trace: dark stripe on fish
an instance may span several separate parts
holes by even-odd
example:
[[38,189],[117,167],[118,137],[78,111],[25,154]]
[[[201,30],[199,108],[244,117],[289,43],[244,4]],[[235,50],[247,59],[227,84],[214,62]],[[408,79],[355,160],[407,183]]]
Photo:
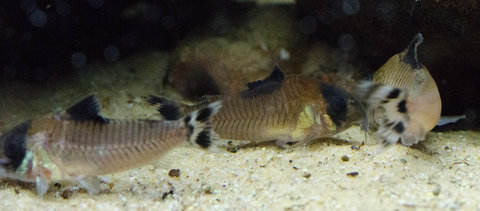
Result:
[[387,97],[387,98],[392,99],[394,99],[398,97],[400,93],[400,89],[396,88],[392,90]]
[[403,124],[402,122],[398,122],[394,127],[393,129],[400,134],[401,134],[403,133],[405,129]]
[[345,99],[347,98],[346,94],[341,88],[331,85],[325,83],[321,83],[320,88],[327,105],[327,113],[335,124],[335,125],[340,126],[341,122],[345,122],[346,120],[347,104]]
[[402,100],[398,105],[398,112],[402,113],[406,113],[407,111],[406,104],[406,100]]
[[196,120],[196,121],[203,122],[207,121],[210,117],[212,113],[212,112],[211,108],[207,107],[206,107],[199,111],[198,117],[197,115]]
[[205,130],[201,132],[200,132],[197,137],[195,141],[197,144],[203,148],[208,148],[211,144],[210,135],[210,131]]
[[9,161],[5,166],[9,168],[14,170],[18,168],[21,164],[26,154],[26,139],[28,131],[30,127],[31,121],[29,120],[18,125],[12,129],[2,136],[0,138],[0,146],[2,146],[3,153]]

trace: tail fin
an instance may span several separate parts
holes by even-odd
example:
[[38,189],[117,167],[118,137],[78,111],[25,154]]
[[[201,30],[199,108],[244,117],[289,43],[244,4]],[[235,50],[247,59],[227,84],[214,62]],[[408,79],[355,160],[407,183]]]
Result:
[[169,100],[165,98],[153,95],[149,95],[145,97],[144,97],[151,105],[156,107],[159,112],[165,120],[176,120],[180,119],[185,116],[186,116],[187,112],[186,114],[184,107],[188,107],[188,105],[183,104],[173,101]]
[[408,93],[407,91],[402,89],[378,84],[370,82],[362,82],[357,86],[358,94],[361,100],[366,103],[369,111],[369,117],[374,119],[369,122],[375,122],[378,124],[378,128],[375,133],[376,137],[382,140],[380,151],[402,140],[405,135],[405,129],[410,125],[410,118],[408,114],[406,106]]
[[221,101],[216,101],[199,110],[193,112],[187,116],[183,119],[189,131],[189,135],[188,140],[191,144],[195,146],[203,149],[207,149],[214,152],[219,144],[220,138],[218,134],[212,129],[211,124],[211,117],[217,114],[221,106]]

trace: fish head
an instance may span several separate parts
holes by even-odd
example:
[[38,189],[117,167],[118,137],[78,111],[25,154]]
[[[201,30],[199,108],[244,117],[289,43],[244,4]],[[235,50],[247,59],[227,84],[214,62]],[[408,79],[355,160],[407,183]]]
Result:
[[362,127],[368,128],[368,122],[367,113],[362,104],[357,98],[356,96],[342,88],[331,84],[321,83],[321,91],[326,107],[326,113],[331,121],[335,132],[340,132],[354,125],[362,124]]
[[345,97],[347,104],[347,111],[346,120],[343,126],[343,129],[347,129],[355,125],[359,125],[364,131],[369,131],[370,124],[369,120],[368,113],[365,108],[365,107],[359,99],[354,95],[348,92],[346,97]]
[[404,137],[402,135],[402,144],[409,146],[425,139],[425,133],[433,129],[440,119],[442,107],[441,97],[438,88],[434,79],[431,75],[429,70],[422,64],[418,58],[417,48],[422,43],[424,38],[419,32],[412,40],[408,46],[404,51],[394,55],[381,67],[373,74],[373,81],[385,85],[399,88],[406,91],[408,94],[405,107],[405,113],[408,117],[408,127],[405,128]]
[[0,177],[15,177],[15,179],[22,179],[17,177],[22,175],[16,175],[17,170],[20,168],[27,152],[26,141],[28,138],[28,133],[30,126],[31,121],[25,121],[3,134],[0,138]]

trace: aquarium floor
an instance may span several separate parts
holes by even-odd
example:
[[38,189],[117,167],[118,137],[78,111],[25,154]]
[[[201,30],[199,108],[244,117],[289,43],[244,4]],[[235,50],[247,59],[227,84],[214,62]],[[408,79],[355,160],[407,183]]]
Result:
[[[52,183],[49,192],[42,198],[37,197],[34,185],[10,180],[0,180],[0,210],[186,210],[334,210],[366,210],[447,209],[480,210],[478,198],[480,194],[480,133],[467,131],[430,133],[426,141],[415,147],[405,147],[397,144],[381,154],[377,154],[377,146],[357,128],[353,128],[338,136],[355,142],[336,140],[318,140],[306,146],[285,150],[270,143],[242,148],[233,153],[227,151],[212,153],[186,146],[173,150],[169,158],[173,158],[168,168],[154,163],[145,167],[102,177],[102,194],[90,195],[73,182]],[[80,71],[77,78],[47,86],[21,84],[16,82],[1,83],[2,95],[0,102],[0,132],[27,118],[46,112],[64,109],[70,104],[92,92],[98,93],[102,108],[102,115],[113,118],[154,118],[155,109],[148,106],[141,97],[147,94],[160,92],[163,72],[157,69],[166,69],[168,54],[154,53],[132,59],[124,64],[108,65],[96,65]],[[363,141],[368,144],[361,146],[357,144]],[[148,62],[138,63],[138,59]],[[179,169],[169,173],[170,169]]]
[[[234,153],[209,153],[186,146],[178,148],[171,153],[179,158],[171,163],[171,168],[180,170],[178,177],[169,176],[169,170],[158,168],[152,165],[130,171],[102,177],[102,193],[98,195],[90,195],[72,183],[62,183],[60,187],[52,185],[50,191],[41,199],[37,196],[33,185],[11,181],[2,181],[0,188],[0,210],[54,209],[95,210],[257,210],[267,209],[310,210],[327,210],[337,209],[346,210],[388,210],[413,208],[428,209],[451,209],[474,210],[480,209],[478,198],[480,191],[480,167],[479,146],[473,142],[480,139],[479,133],[465,132],[453,133],[436,133],[419,148],[409,148],[397,145],[380,155],[376,155],[376,145],[361,146],[358,150],[352,149],[351,145],[329,140],[316,142],[304,148],[289,150],[279,149],[272,144],[241,149]],[[358,172],[358,176],[346,176],[352,172]],[[342,156],[349,156],[349,161],[342,161]]]

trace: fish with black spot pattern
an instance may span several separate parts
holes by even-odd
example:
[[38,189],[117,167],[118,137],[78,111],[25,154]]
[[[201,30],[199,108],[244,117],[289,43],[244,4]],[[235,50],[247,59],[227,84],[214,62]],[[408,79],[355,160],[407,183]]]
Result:
[[90,193],[100,193],[99,181],[96,176],[114,173],[142,166],[165,155],[169,150],[182,144],[188,142],[200,148],[206,148],[197,144],[197,142],[208,143],[216,136],[210,134],[211,128],[210,124],[211,116],[215,115],[221,106],[221,102],[213,102],[181,119],[174,121],[140,119],[134,120],[107,119],[99,115],[99,104],[94,94],[77,103],[64,112],[57,114],[49,114],[23,122],[7,132],[0,137],[0,178],[10,178],[30,182],[35,182],[38,195],[42,196],[47,192],[50,181],[72,180],[77,181]]
[[[247,84],[248,89],[237,93],[221,96],[205,96],[203,102],[192,106],[169,100],[159,96],[149,95],[148,100],[152,105],[157,106],[158,111],[167,119],[174,120],[182,117],[191,111],[215,100],[222,100],[222,106],[218,114],[212,117],[212,127],[214,132],[218,134],[221,139],[251,143],[257,143],[269,141],[274,141],[279,147],[286,147],[286,143],[294,143],[298,146],[323,137],[330,137],[354,125],[360,125],[368,131],[368,118],[362,102],[366,102],[370,96],[377,96],[375,91],[363,96],[364,99],[359,99],[353,94],[333,84],[323,82],[316,78],[302,75],[286,75],[276,66],[269,77],[259,81],[251,82]],[[394,89],[390,87],[384,87],[376,91],[386,91]],[[370,84],[369,87],[382,87],[377,84]],[[219,142],[211,145],[224,145]],[[180,111],[177,113],[171,112],[171,110]]]

